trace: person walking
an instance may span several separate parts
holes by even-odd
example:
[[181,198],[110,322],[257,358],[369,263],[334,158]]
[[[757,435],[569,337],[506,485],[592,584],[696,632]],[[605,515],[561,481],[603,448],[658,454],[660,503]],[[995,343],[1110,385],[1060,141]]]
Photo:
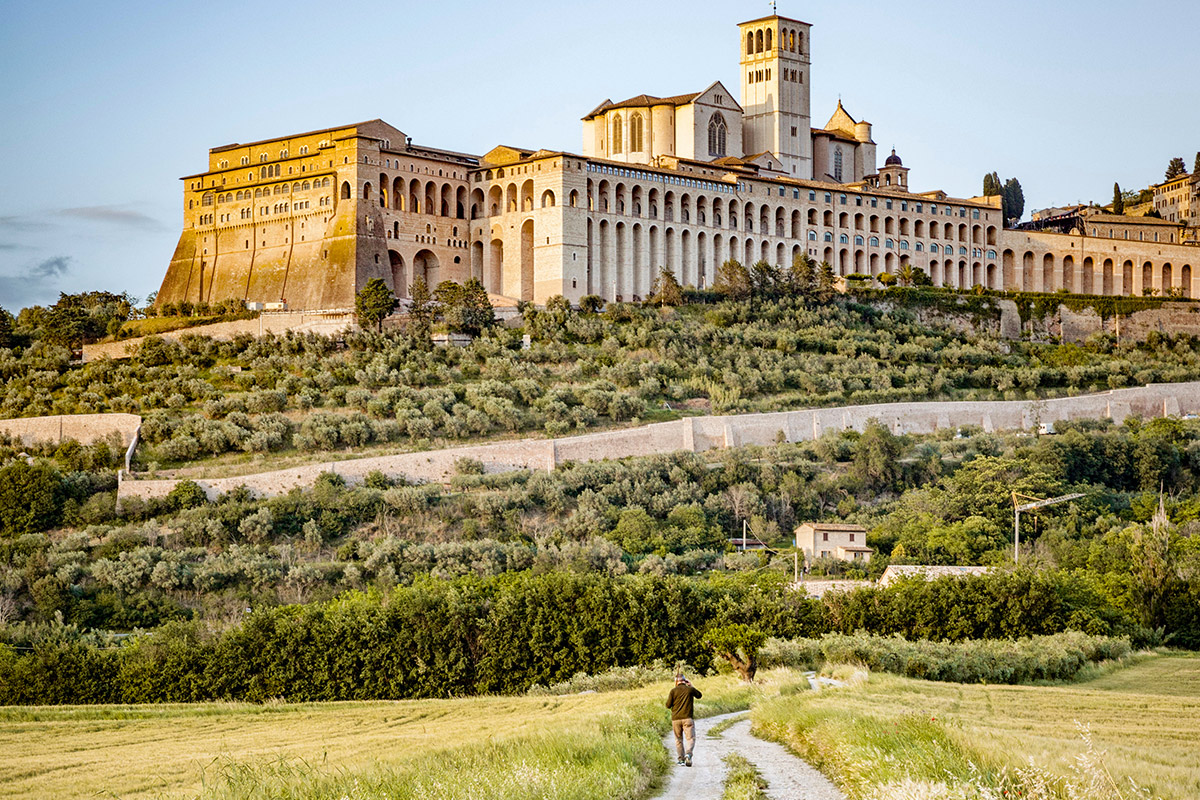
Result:
[[665,706],[671,710],[672,726],[675,739],[678,765],[692,767],[692,757],[695,741],[693,701],[702,697],[702,693],[692,685],[682,673],[677,673],[675,677],[675,685],[669,694]]

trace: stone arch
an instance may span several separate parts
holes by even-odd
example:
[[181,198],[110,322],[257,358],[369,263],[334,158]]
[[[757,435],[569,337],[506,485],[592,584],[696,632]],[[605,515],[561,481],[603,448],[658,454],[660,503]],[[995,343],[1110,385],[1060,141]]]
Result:
[[1061,287],[1069,292],[1077,292],[1077,283],[1075,274],[1075,265],[1073,256],[1067,254],[1062,261],[1062,283]]
[[399,298],[405,298],[410,296],[406,267],[402,256],[394,250],[389,249],[388,254],[394,295]]
[[503,240],[497,236],[490,240],[488,266],[484,279],[485,288],[494,293],[503,294],[503,288],[502,278],[503,274],[504,248]]
[[521,245],[520,292],[520,299],[531,303],[534,298],[534,223],[532,219],[528,219],[521,225],[520,238]]
[[440,268],[437,256],[430,249],[422,249],[413,257],[412,268],[412,280],[422,278],[431,291],[440,281]]
[[1050,292],[1054,291],[1058,288],[1055,278],[1055,271],[1054,256],[1050,252],[1043,255],[1042,267],[1041,284],[1039,288],[1043,292]]
[[540,204],[542,208],[553,207],[556,205],[554,192],[548,189],[542,193]]
[[1114,263],[1111,258],[1107,258],[1103,261],[1100,288],[1100,293],[1106,295],[1110,295],[1114,294]]
[[1094,284],[1095,262],[1093,257],[1088,256],[1083,259],[1080,281],[1079,292],[1085,294],[1094,294]]
[[528,179],[522,183],[520,191],[520,211],[534,211],[534,185],[532,179]]
[[1001,264],[1003,265],[1001,271],[1005,288],[1016,288],[1018,281],[1015,266],[1015,256],[1012,250],[1006,249],[1002,252]]
[[1192,283],[1193,281],[1192,268],[1190,264],[1186,264],[1182,266],[1180,274],[1181,282],[1182,296],[1190,299],[1193,295],[1193,288]]
[[350,185],[348,181],[343,181],[341,189],[341,199],[350,199],[351,195],[351,189]]
[[476,240],[471,244],[471,277],[478,280],[482,283],[484,279],[484,245],[482,241]]

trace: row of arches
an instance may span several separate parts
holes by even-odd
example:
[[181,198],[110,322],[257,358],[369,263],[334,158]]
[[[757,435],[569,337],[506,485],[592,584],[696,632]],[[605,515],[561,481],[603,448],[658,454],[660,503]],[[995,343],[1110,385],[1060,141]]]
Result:
[[494,231],[485,249],[484,241],[477,240],[472,244],[471,261],[471,275],[480,279],[487,291],[513,297],[529,302],[534,300],[534,220],[527,219],[522,223],[517,240],[511,243],[515,249],[515,270],[511,268],[513,264],[506,264],[505,245],[502,228]]
[[739,211],[744,231],[797,239],[803,238],[805,222],[809,228],[843,229],[856,233],[878,233],[923,239],[944,239],[979,246],[997,246],[998,226],[990,225],[929,221],[905,217],[873,214],[825,211],[810,207],[805,215],[799,210],[722,198],[694,197],[687,193],[663,192],[656,188],[645,190],[639,185],[628,187],[623,183],[611,184],[603,179],[598,185],[588,182],[588,209],[606,213],[689,223],[693,222],[711,227],[739,228]]
[[[495,216],[505,213],[525,212],[532,211],[537,207],[544,208],[557,206],[557,197],[553,189],[545,189],[537,196],[533,180],[529,179],[523,182],[519,188],[515,183],[510,183],[505,189],[498,185],[492,185],[485,199],[482,189],[474,189],[471,198],[471,219],[477,219],[485,209],[487,216]],[[569,206],[574,207],[579,204],[579,192],[573,189],[568,195],[567,201]]]
[[683,284],[704,288],[712,284],[718,266],[726,260],[735,259],[747,265],[762,261],[786,268],[803,252],[832,265],[836,274],[843,277],[856,273],[877,276],[885,272],[894,274],[906,265],[923,268],[937,284],[969,289],[976,284],[995,289],[1001,288],[999,270],[994,262],[956,260],[919,262],[907,253],[871,252],[864,249],[826,247],[821,250],[805,248],[801,243],[788,243],[693,230],[689,228],[600,219],[588,221],[586,287],[580,287],[587,293],[599,294],[609,299],[644,299],[649,292],[660,267],[671,269]]
[[1169,261],[1137,260],[1087,256],[1078,259],[1073,255],[1058,257],[1052,253],[1023,252],[1019,255],[1007,248],[1002,254],[1003,281],[1007,288],[1045,292],[1064,290],[1078,294],[1175,296],[1188,298],[1196,296],[1193,267],[1190,263],[1179,265]]
[[411,285],[417,278],[422,278],[431,289],[440,282],[440,263],[435,253],[427,249],[420,250],[412,257],[411,262],[406,262],[402,255],[394,249],[388,249],[388,256],[393,284],[393,291],[396,296],[402,298],[409,298]]
[[[378,182],[374,186],[369,180],[363,184],[362,199],[366,201],[377,200],[380,207],[411,213],[423,213],[438,216],[466,219],[467,188],[446,183],[439,184],[434,181],[422,181],[416,178],[406,181],[402,176],[389,181],[388,176],[380,172]],[[343,198],[349,199],[349,183],[344,183],[343,188]]]
[[[746,45],[746,55],[752,55],[773,51],[775,43],[774,38],[775,34],[772,28],[768,27],[747,32]],[[791,52],[803,52],[804,40],[804,32],[796,29],[784,28],[779,31],[779,49]]]

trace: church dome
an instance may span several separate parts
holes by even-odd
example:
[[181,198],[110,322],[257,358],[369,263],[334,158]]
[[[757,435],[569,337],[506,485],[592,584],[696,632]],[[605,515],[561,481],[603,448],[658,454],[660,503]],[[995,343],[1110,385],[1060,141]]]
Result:
[[900,158],[896,153],[895,149],[893,148],[889,157],[885,161],[885,166],[903,166],[902,160]]

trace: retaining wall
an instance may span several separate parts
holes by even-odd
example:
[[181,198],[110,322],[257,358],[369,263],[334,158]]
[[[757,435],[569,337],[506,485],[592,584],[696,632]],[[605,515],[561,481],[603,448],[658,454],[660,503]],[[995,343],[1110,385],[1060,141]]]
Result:
[[[280,334],[290,331],[333,335],[357,326],[354,312],[338,310],[321,312],[262,312],[257,319],[220,322],[169,331],[156,335],[164,339],[176,340],[187,334],[211,337],[215,339],[231,339],[240,334],[259,336],[269,333]],[[102,358],[124,358],[146,338],[136,337],[117,341],[83,346],[83,361],[87,362]]]
[[[1060,420],[1109,418],[1119,423],[1132,414],[1144,418],[1200,413],[1200,382],[1177,384],[1159,384],[1074,397],[1034,401],[922,402],[881,404],[746,415],[694,417],[635,428],[556,439],[533,439],[335,462],[245,476],[196,480],[211,499],[243,485],[258,496],[272,496],[312,484],[320,473],[333,470],[352,484],[361,482],[368,473],[377,470],[390,477],[418,481],[446,481],[456,473],[454,462],[464,457],[480,461],[488,473],[517,469],[550,470],[568,461],[589,461],[683,451],[702,452],[710,449],[811,440],[830,430],[863,430],[870,419],[877,419],[896,433],[927,433],[974,424],[988,431],[1007,429],[1027,430]],[[117,501],[132,497],[145,499],[165,496],[177,484],[177,480],[132,480],[121,477]]]
[[113,413],[65,415],[0,420],[0,431],[21,440],[27,446],[37,442],[52,442],[57,444],[67,439],[75,439],[83,445],[105,440],[114,433],[120,437],[122,446],[128,448],[134,441],[141,424],[141,417],[135,414]]

